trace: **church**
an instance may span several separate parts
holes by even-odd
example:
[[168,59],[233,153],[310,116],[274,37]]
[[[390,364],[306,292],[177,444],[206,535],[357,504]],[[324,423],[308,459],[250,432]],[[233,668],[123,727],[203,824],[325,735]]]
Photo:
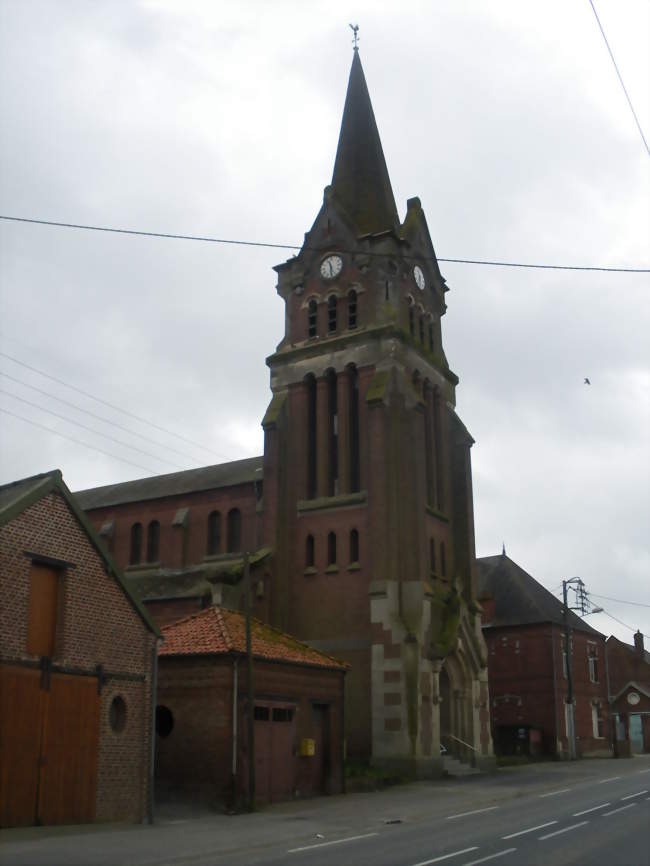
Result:
[[263,418],[264,456],[87,490],[76,497],[150,615],[160,626],[215,604],[234,609],[243,607],[243,551],[249,552],[255,616],[349,665],[345,686],[345,737],[347,757],[422,777],[440,774],[444,749],[484,769],[492,765],[486,649],[476,595],[476,567],[470,450],[474,441],[455,411],[456,374],[450,369],[443,347],[441,322],[446,310],[447,285],[440,272],[420,200],[409,198],[404,221],[399,217],[359,54],[355,47],[331,183],[325,188],[321,207],[298,255],[276,266],[277,290],[285,305],[285,334],[268,360],[272,395]]

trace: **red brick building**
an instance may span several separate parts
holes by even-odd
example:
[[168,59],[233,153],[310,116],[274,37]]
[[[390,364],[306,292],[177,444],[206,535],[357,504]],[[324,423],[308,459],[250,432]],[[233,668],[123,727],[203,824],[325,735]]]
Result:
[[441,324],[449,288],[441,275],[420,200],[409,198],[404,221],[399,218],[362,67],[356,50],[350,75],[332,180],[300,253],[277,267],[277,291],[285,305],[286,333],[269,359],[272,397],[262,422],[265,434],[264,457],[82,492],[79,499],[145,602],[162,622],[214,602],[237,607],[240,593],[241,550],[258,551],[254,573],[257,616],[350,664],[345,700],[347,754],[422,775],[441,772],[440,742],[471,757],[478,766],[492,763],[486,657],[476,599],[476,577],[470,449],[474,442],[455,411],[456,377],[444,353]]
[[[160,650],[158,697],[157,780],[162,787],[238,804],[246,800],[248,788],[248,712],[245,619],[241,613],[213,606],[162,628],[165,641]],[[254,661],[255,802],[269,802],[322,793],[340,793],[343,789],[343,700],[346,665],[253,618],[252,623],[252,650]]]
[[611,709],[616,732],[617,748],[622,754],[650,752],[650,654],[645,650],[643,634],[639,630],[634,636],[634,645],[630,646],[612,636],[607,639],[608,678]]
[[0,486],[0,826],[125,820],[142,821],[150,812],[153,719],[152,674],[159,632],[127,585],[57,471]]
[[[566,755],[568,746],[566,713],[567,683],[565,654],[566,650],[563,603],[508,557],[503,555],[478,558],[478,578],[479,598],[483,611],[483,631],[487,646],[492,729],[496,752],[503,754],[523,753]],[[569,620],[571,629],[570,652],[573,687],[577,751],[581,755],[610,753],[610,735],[605,637],[570,611]]]

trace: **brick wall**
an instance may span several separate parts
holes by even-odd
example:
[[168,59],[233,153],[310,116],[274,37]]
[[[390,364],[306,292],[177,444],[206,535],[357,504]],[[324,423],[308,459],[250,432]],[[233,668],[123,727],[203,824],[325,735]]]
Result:
[[[101,704],[96,815],[98,820],[142,820],[146,814],[151,737],[151,669],[154,638],[115,580],[106,573],[104,563],[61,496],[51,492],[0,529],[0,596],[3,602],[0,612],[0,658],[6,661],[38,662],[26,653],[26,643],[31,561],[24,551],[71,563],[64,573],[61,612],[57,625],[55,664],[94,674],[97,664],[102,665],[107,678],[102,691]],[[125,729],[118,735],[109,728],[109,707],[115,695],[122,695],[127,708]]]
[[[484,627],[484,634],[488,649],[488,668],[493,736],[496,740],[499,727],[528,725],[542,729],[544,751],[550,754],[567,749],[565,721],[565,703],[567,688],[563,659],[564,636],[562,627],[546,623],[515,627]],[[586,754],[609,749],[604,637],[573,630],[571,662],[572,666],[576,732],[579,753]],[[593,737],[592,708],[595,702],[599,705],[603,721],[602,738]],[[597,682],[591,682],[588,656],[593,651],[597,657]]]
[[[164,789],[189,793],[213,801],[232,801],[232,717],[233,657],[164,657],[160,659],[158,703],[171,711],[175,725],[167,737],[157,737],[156,779]],[[276,664],[254,660],[256,703],[279,702],[296,705],[295,734],[290,762],[294,788],[304,795],[313,794],[313,764],[309,758],[299,757],[299,745],[301,738],[313,736],[310,708],[315,701],[329,704],[331,733],[329,760],[331,771],[328,787],[329,792],[341,792],[343,784],[341,729],[342,721],[341,711],[342,673],[288,664]],[[238,775],[239,797],[246,785],[247,735],[245,708],[247,702],[245,658],[238,660]]]

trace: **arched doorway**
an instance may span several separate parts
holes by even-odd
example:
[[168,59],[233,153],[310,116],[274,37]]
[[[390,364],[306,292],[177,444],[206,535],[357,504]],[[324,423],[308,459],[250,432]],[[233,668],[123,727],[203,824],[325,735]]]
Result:
[[475,748],[474,741],[472,699],[472,678],[460,653],[456,652],[446,658],[441,670],[439,679],[440,699],[440,740],[448,752],[464,760],[471,761],[473,757]]

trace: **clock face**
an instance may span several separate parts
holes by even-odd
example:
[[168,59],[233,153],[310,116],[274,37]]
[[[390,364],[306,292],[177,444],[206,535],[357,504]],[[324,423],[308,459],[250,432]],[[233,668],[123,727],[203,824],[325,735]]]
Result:
[[339,255],[328,255],[322,262],[320,268],[321,276],[326,279],[333,279],[341,272],[343,265],[343,261]]
[[425,286],[425,279],[424,274],[421,268],[417,264],[413,270],[413,275],[417,286],[420,290],[424,290]]

